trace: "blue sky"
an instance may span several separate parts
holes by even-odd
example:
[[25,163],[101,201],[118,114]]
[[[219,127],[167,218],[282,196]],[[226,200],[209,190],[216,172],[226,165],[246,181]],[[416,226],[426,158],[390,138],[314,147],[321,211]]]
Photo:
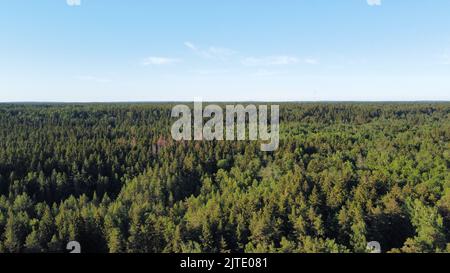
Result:
[[191,100],[199,96],[204,100],[274,100],[278,101],[347,100],[450,100],[450,1],[446,0],[251,0],[173,0],[155,1],[127,0],[2,0],[0,11],[0,101],[132,101]]

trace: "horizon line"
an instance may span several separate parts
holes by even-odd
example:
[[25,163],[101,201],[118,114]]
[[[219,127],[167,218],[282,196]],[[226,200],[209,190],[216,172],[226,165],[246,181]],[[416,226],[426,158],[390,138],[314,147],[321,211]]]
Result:
[[[245,103],[249,102],[254,103],[265,103],[269,102],[284,103],[449,103],[450,100],[442,99],[438,99],[436,100],[303,100],[305,101],[299,100],[235,100],[237,101],[229,100],[201,100],[202,102],[209,103]],[[197,100],[142,100],[116,101],[112,100],[110,101],[104,100],[106,101],[33,101],[0,101],[0,104],[127,104],[134,103],[138,104],[147,103],[192,103]]]

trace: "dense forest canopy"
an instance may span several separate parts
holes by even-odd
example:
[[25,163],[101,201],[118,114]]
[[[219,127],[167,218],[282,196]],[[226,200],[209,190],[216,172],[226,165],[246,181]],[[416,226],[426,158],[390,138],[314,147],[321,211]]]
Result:
[[81,242],[83,252],[364,252],[368,241],[379,241],[384,252],[450,252],[450,103],[286,103],[280,105],[280,146],[276,152],[261,152],[260,143],[253,141],[173,141],[170,134],[172,103],[154,104],[0,104],[0,252],[64,252],[67,242],[74,240]]

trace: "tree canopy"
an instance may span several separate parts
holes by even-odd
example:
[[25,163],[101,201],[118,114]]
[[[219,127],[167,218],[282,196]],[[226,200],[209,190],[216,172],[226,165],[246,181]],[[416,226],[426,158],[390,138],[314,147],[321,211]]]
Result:
[[450,103],[286,103],[280,105],[280,148],[273,152],[262,152],[258,141],[173,141],[170,134],[172,103],[154,104],[0,104],[0,252],[62,252],[70,240],[79,241],[84,252],[365,252],[368,241],[379,241],[385,252],[450,252]]

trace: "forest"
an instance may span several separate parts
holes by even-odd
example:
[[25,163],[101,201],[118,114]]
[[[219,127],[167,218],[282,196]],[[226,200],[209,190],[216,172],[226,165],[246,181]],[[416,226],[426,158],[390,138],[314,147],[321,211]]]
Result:
[[367,242],[379,241],[383,252],[396,253],[450,252],[450,103],[331,103],[280,103],[280,145],[275,152],[262,152],[258,141],[174,141],[170,135],[172,103],[58,104],[0,104],[0,253],[66,252],[66,244],[73,240],[80,242],[84,253],[343,253],[367,252]]

